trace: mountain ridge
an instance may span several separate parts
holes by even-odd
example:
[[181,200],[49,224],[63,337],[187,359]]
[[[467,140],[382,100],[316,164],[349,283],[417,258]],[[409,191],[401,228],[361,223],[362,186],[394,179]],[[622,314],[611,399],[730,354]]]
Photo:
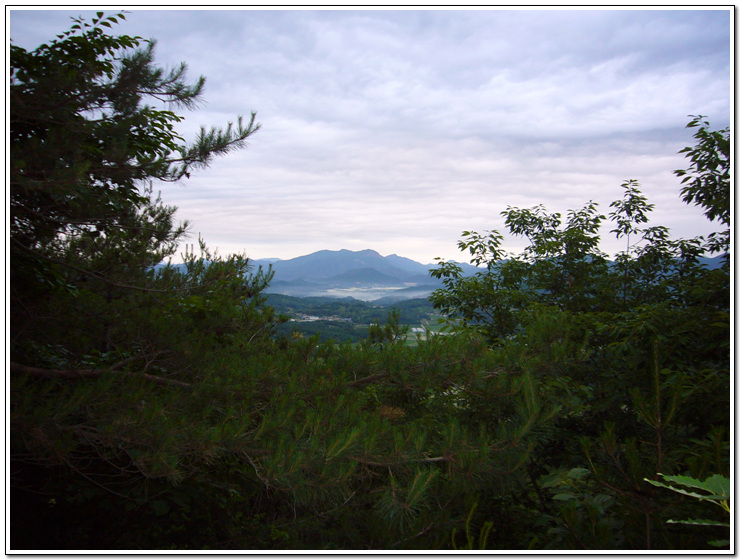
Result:
[[307,280],[322,280],[358,269],[374,269],[383,274],[402,280],[411,272],[425,276],[428,275],[429,266],[396,255],[385,257],[373,250],[352,251],[344,249],[336,251],[323,250],[290,259],[270,262],[270,259],[256,260],[253,264],[260,265],[271,264],[275,272],[276,278],[285,281],[291,281],[301,278]]
[[[418,297],[424,297],[442,285],[440,281],[432,277],[429,271],[437,265],[431,264],[423,264],[395,254],[384,256],[372,249],[356,251],[342,250],[322,250],[306,255],[284,260],[268,259],[258,259],[251,262],[255,267],[272,268],[275,276],[267,292],[302,297],[331,295],[337,297],[349,295],[356,298],[369,300],[374,298],[387,297],[390,291],[398,291],[410,288],[417,288],[404,293],[412,292]],[[479,270],[471,265],[460,263],[466,274],[471,274]],[[342,290],[354,290],[345,294]],[[375,293],[373,289],[386,291]],[[398,296],[403,299],[403,295],[399,292]]]

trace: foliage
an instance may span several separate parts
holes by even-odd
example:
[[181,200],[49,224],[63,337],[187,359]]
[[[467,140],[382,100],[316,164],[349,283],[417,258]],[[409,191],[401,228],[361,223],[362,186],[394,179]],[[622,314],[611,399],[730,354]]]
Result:
[[729,229],[711,234],[708,239],[707,248],[710,252],[723,252],[729,255],[730,247],[729,225],[731,216],[730,205],[731,198],[730,183],[731,162],[730,157],[730,127],[721,130],[710,131],[710,123],[701,115],[692,118],[687,127],[699,129],[695,132],[696,146],[683,148],[680,153],[686,153],[690,161],[689,169],[675,171],[677,177],[683,177],[682,184],[686,185],[681,190],[683,202],[694,203],[704,208],[706,217],[711,221],[717,220]]
[[[339,343],[347,342],[358,343],[367,338],[370,326],[374,323],[378,325],[386,319],[389,312],[395,309],[399,312],[399,322],[404,325],[431,324],[438,315],[429,301],[425,299],[405,300],[388,304],[361,301],[350,298],[316,297],[296,297],[270,293],[266,297],[266,303],[274,308],[276,313],[290,316],[298,319],[279,325],[276,330],[279,336],[311,337],[317,334],[322,342],[332,341]],[[301,320],[301,315],[317,318],[309,320]]]
[[[539,522],[548,528],[544,535],[548,548],[563,549],[597,549],[603,547],[614,549],[622,548],[624,542],[623,523],[611,510],[617,501],[611,492],[598,486],[589,475],[589,469],[577,467],[568,470],[559,469],[541,478],[540,483],[542,491],[547,489],[551,513],[543,515]],[[543,538],[535,536],[538,540]]]
[[[445,285],[429,298],[441,310],[488,338],[506,369],[539,377],[544,399],[562,406],[550,432],[540,440],[532,456],[530,496],[518,506],[534,527],[549,527],[546,533],[530,530],[531,541],[542,547],[653,549],[686,546],[687,535],[667,531],[662,523],[681,505],[645,488],[643,480],[653,472],[681,468],[697,477],[711,468],[725,473],[728,468],[726,431],[729,419],[729,270],[704,268],[699,258],[716,250],[730,251],[720,233],[705,239],[672,240],[664,227],[650,225],[649,214],[654,208],[640,192],[638,181],[625,181],[623,198],[611,204],[612,233],[626,241],[626,248],[610,263],[599,250],[599,227],[604,219],[593,202],[569,213],[567,222],[540,206],[529,209],[508,208],[502,214],[510,234],[527,237],[529,244],[519,256],[503,252],[501,233],[464,232],[459,247],[470,252],[474,264],[487,266],[473,278],[464,278],[455,264],[442,262],[434,273]],[[692,162],[690,171],[676,171],[690,185],[681,191],[685,201],[703,205],[710,219],[730,217],[723,209],[729,197],[728,145],[730,131],[709,132],[707,123],[698,117],[687,126],[698,127],[696,147],[685,149]],[[547,497],[544,490],[551,487],[553,466],[561,473],[590,472],[590,489]]]
[[378,320],[369,326],[367,340],[370,345],[383,343],[394,344],[401,343],[405,341],[409,329],[408,325],[402,325],[400,321],[400,310],[394,309],[388,312],[386,324],[382,326]]
[[[476,545],[475,540],[475,536],[472,534],[470,526],[474,511],[478,507],[476,502],[471,508],[465,524],[466,545],[461,548],[457,547],[456,542],[456,529],[453,529],[452,536],[452,542],[454,550],[473,550]],[[477,550],[486,550],[487,540],[493,526],[493,522],[485,522],[481,528],[478,537]]]
[[[70,30],[30,52],[11,43],[10,51],[10,209],[11,257],[14,263],[11,292],[20,307],[37,294],[26,286],[36,286],[42,291],[51,287],[74,290],[74,285],[62,278],[60,270],[73,266],[80,275],[108,278],[102,270],[65,262],[61,256],[94,239],[148,233],[169,248],[183,231],[155,228],[150,220],[140,223],[152,201],[139,186],[152,180],[175,181],[210,163],[214,157],[245,146],[247,138],[259,128],[254,113],[247,124],[239,118],[235,127],[231,123],[224,129],[202,129],[195,141],[189,146],[174,128],[183,119],[169,108],[193,108],[199,103],[205,82],[202,77],[192,84],[185,82],[186,66],[182,64],[167,72],[153,64],[155,42],[136,37],[109,35],[105,30],[126,17],[123,13],[106,17],[101,11],[90,23],[76,18]],[[163,110],[147,103],[163,105]]]
[[[668,489],[674,492],[692,497],[699,500],[707,500],[720,506],[729,516],[731,512],[729,504],[730,494],[730,480],[723,476],[715,474],[708,478],[703,482],[691,477],[683,476],[669,476],[658,473],[667,482],[677,484],[686,488],[678,487],[658,481],[644,479],[652,485]],[[668,523],[676,523],[688,525],[730,527],[729,523],[702,519],[690,519],[680,521],[668,520]],[[712,546],[729,546],[730,542],[728,539],[709,541]],[[698,489],[707,493],[697,493]]]
[[[260,127],[253,121],[202,132],[190,146],[174,130],[182,118],[168,108],[192,108],[199,102],[204,80],[187,85],[184,64],[168,72],[153,65],[154,43],[137,37],[111,36],[105,30],[126,17],[98,14],[91,23],[76,19],[70,30],[31,52],[11,44],[10,208],[11,256],[10,409],[12,489],[15,515],[13,538],[16,543],[32,531],[31,549],[46,542],[54,549],[62,543],[105,543],[127,529],[102,515],[109,525],[96,532],[77,521],[94,517],[94,507],[148,519],[143,509],[161,513],[164,501],[151,498],[179,481],[198,479],[200,487],[213,489],[198,472],[212,459],[218,438],[232,437],[225,424],[209,423],[208,394],[193,402],[194,387],[208,381],[224,347],[247,355],[264,346],[275,320],[260,294],[270,280],[270,271],[253,271],[246,257],[235,255],[224,259],[210,253],[201,241],[201,256],[186,253],[184,269],[158,264],[173,255],[186,234],[187,224],[175,225],[174,209],[153,195],[152,181],[173,181],[209,164],[214,157],[244,146],[247,138]],[[184,421],[196,409],[203,425]],[[59,527],[41,536],[36,528]],[[167,109],[157,109],[148,103],[166,104]]]
[[[168,74],[153,66],[151,43],[103,32],[121,18],[98,16],[91,25],[77,20],[70,31],[32,52],[11,48],[11,349],[9,425],[10,532],[12,549],[144,550],[251,549],[287,550],[524,549],[701,549],[716,527],[701,535],[679,530],[669,519],[702,516],[712,499],[693,504],[644,481],[658,472],[680,473],[672,484],[729,474],[729,268],[704,269],[698,261],[712,245],[701,240],[671,240],[665,228],[649,225],[650,206],[634,181],[626,181],[624,198],[614,203],[609,218],[627,248],[611,262],[599,251],[599,232],[606,219],[593,201],[563,218],[540,207],[504,211],[508,230],[530,241],[522,255],[504,253],[501,234],[466,232],[460,244],[485,271],[467,279],[455,264],[442,262],[436,272],[444,285],[430,300],[457,325],[456,333],[407,344],[403,310],[376,317],[361,344],[326,342],[315,336],[281,336],[275,331],[283,319],[265,301],[271,270],[253,270],[245,255],[218,256],[203,243],[184,254],[182,266],[167,262],[188,229],[175,223],[175,211],[155,196],[150,180],[173,180],[243,143],[256,125],[205,134],[188,148],[173,129],[181,117],[143,104],[165,98],[186,109],[197,101],[203,82],[188,87],[179,68]],[[712,166],[698,157],[693,174]],[[712,146],[701,139],[696,156]]]

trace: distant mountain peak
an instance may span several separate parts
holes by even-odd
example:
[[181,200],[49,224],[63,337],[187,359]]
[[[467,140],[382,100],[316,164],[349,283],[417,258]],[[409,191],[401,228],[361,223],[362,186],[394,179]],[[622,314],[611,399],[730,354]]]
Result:
[[[429,292],[439,285],[439,281],[430,277],[430,271],[435,265],[423,264],[395,254],[384,257],[375,250],[367,249],[356,251],[342,249],[338,250],[322,250],[300,257],[272,262],[271,266],[275,274],[270,291],[292,295],[305,294],[313,295],[329,289],[380,286],[396,288],[400,290],[412,286],[418,286],[417,292],[425,290]],[[260,265],[260,261],[256,261],[252,264]],[[462,267],[467,271],[469,265]]]

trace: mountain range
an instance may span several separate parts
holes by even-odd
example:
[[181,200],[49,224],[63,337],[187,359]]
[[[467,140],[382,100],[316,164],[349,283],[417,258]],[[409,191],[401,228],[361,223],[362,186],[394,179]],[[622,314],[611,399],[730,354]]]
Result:
[[[436,264],[423,264],[395,254],[384,256],[373,250],[352,251],[343,249],[338,251],[324,250],[287,260],[273,259],[251,260],[253,267],[272,268],[274,276],[265,292],[297,297],[335,297],[371,301],[384,305],[403,300],[428,297],[431,292],[443,286],[441,281],[431,277],[430,270],[436,268]],[[722,265],[722,256],[700,258],[700,263],[711,269]],[[465,263],[457,263],[466,275],[472,275],[482,269]]]
[[[264,259],[251,261],[254,266],[271,267],[275,274],[266,292],[302,297],[319,296],[350,297],[368,301],[380,300],[387,301],[426,297],[434,290],[441,287],[441,282],[431,277],[430,272],[436,265],[424,264],[396,255],[383,256],[373,250],[352,251],[343,249],[338,251],[324,250],[287,260]],[[461,263],[464,272],[472,274],[478,270],[475,266]]]

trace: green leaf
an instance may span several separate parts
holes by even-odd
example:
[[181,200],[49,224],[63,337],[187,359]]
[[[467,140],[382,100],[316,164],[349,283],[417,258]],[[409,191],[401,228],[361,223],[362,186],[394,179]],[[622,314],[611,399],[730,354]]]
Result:
[[719,500],[723,498],[720,496],[700,494],[658,482],[645,479],[645,481],[656,486],[668,489],[675,492],[702,500],[708,499],[709,500]]
[[700,489],[709,491],[709,487],[705,483],[691,477],[685,476],[675,475],[677,476],[665,475],[659,473],[659,476],[662,476],[666,481],[670,482],[674,482],[688,487]]
[[723,496],[723,499],[729,499],[730,495],[730,480],[722,475],[715,474],[706,479],[704,483],[710,491],[711,491],[715,494]]
[[691,477],[678,475],[672,476],[659,473],[659,475],[669,482],[673,482],[687,487],[706,491],[712,493],[708,495],[690,491],[663,483],[658,481],[653,481],[646,478],[645,481],[655,486],[666,488],[675,492],[693,497],[701,500],[722,501],[729,499],[729,480],[721,475],[714,475],[703,482]]
[[572,479],[579,479],[589,474],[590,472],[588,469],[575,467],[568,472],[567,476]]
[[562,501],[575,500],[577,499],[575,495],[571,493],[561,493],[554,496],[553,495],[553,499],[556,500]]

